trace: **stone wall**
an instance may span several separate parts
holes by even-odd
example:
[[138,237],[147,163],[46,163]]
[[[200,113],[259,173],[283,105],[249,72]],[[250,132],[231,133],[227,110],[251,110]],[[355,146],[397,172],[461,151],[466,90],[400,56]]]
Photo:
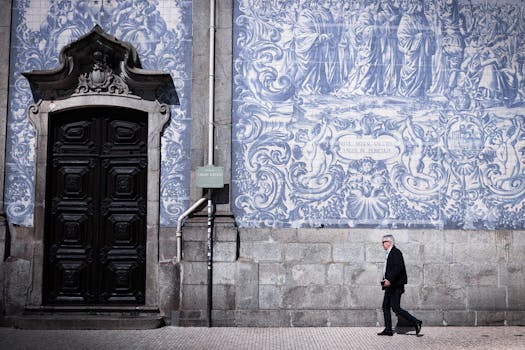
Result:
[[[238,247],[233,229],[219,226],[215,236],[213,280],[213,325],[260,326],[378,326],[383,324],[381,305],[383,295],[379,283],[384,256],[380,241],[383,232],[378,230],[276,229],[240,229]],[[470,326],[493,325],[525,325],[525,271],[525,231],[471,231],[407,230],[393,232],[397,245],[404,254],[409,282],[401,304],[428,325],[459,325]],[[184,260],[182,264],[181,325],[203,325],[206,321],[206,228],[189,225],[184,234]],[[239,249],[238,260],[235,253]]]
[[[3,211],[4,201],[3,202],[4,182],[4,175],[5,144],[6,134],[7,108],[9,63],[9,55],[3,53],[0,57],[0,174],[3,174],[0,177],[0,315],[2,315],[5,309],[4,298],[4,290],[5,286],[4,275],[5,266],[4,261],[6,257],[6,242],[7,234],[5,218]],[[0,52],[6,53],[9,52],[11,19],[11,0],[0,0],[0,6],[3,10],[0,13]]]

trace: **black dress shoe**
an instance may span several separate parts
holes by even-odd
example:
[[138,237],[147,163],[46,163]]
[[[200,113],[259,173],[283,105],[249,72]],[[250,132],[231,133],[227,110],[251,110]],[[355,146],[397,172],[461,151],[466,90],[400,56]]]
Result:
[[383,332],[377,333],[377,335],[382,336],[393,336],[393,332],[391,331],[389,331],[385,329],[386,330],[381,331]]
[[422,321],[420,320],[418,320],[415,325],[416,336],[417,334],[418,336],[420,332],[422,327]]

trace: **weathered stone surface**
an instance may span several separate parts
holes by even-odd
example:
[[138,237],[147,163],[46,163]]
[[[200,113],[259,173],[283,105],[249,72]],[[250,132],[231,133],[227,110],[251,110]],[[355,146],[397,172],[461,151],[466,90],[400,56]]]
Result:
[[28,260],[11,257],[4,262],[5,280],[5,309],[7,314],[12,314],[21,312],[24,308],[26,304],[28,291],[31,281],[31,264]]
[[328,284],[339,285],[344,283],[344,266],[346,265],[339,263],[336,263],[332,264],[328,264],[327,267],[327,282]]
[[377,318],[376,309],[358,310],[348,309],[346,310],[328,310],[328,326],[337,327],[359,326],[364,327],[372,327],[376,326],[378,322]]
[[322,263],[331,262],[331,245],[326,243],[286,243],[285,246],[285,261],[293,261],[309,263]]
[[175,265],[172,261],[168,261],[159,263],[159,302],[161,315],[166,317],[170,316],[173,310],[178,310],[180,306],[180,296],[179,292],[180,280],[180,276],[179,265]]
[[525,311],[508,311],[505,313],[506,317],[507,325],[510,326],[525,326]]
[[328,324],[329,313],[328,310],[306,310],[300,311],[291,312],[291,327],[320,327],[327,326]]
[[291,270],[292,280],[294,284],[299,285],[313,285],[326,284],[326,266],[321,264],[302,264],[298,265],[294,265]]
[[213,249],[213,255],[214,261],[221,262],[232,262],[236,260],[236,256],[237,242],[215,242]]
[[466,290],[463,288],[456,288],[441,286],[426,286],[421,289],[421,305],[426,308],[445,309],[465,309],[467,305],[467,299]]
[[239,261],[236,265],[236,273],[235,280],[237,281],[236,286],[236,291],[235,295],[236,301],[236,306],[237,310],[247,309],[254,310],[259,308],[259,287],[258,282],[259,278],[258,273],[258,265],[251,262]]
[[217,242],[236,242],[237,240],[237,236],[238,232],[236,227],[232,225],[224,225],[216,224],[214,228],[214,240]]
[[215,262],[213,265],[213,284],[235,284],[235,279],[237,268],[237,264],[230,262]]
[[240,246],[240,257],[258,262],[273,261],[281,261],[282,259],[281,244],[277,242],[242,242]]
[[450,284],[450,264],[429,263],[425,263],[423,270],[424,272],[424,286],[444,286]]
[[497,249],[494,244],[472,243],[457,243],[453,245],[453,262],[466,264],[467,263],[472,265],[483,264],[494,264],[498,262]]
[[228,310],[235,310],[235,295],[236,287],[233,285],[227,285],[221,284],[223,285],[213,285],[212,291],[212,295],[213,309]]
[[366,262],[373,263],[384,263],[385,261],[385,252],[381,245],[380,244],[380,240],[379,243],[369,243],[365,245],[365,258]]
[[271,228],[254,228],[252,229],[240,229],[239,231],[240,237],[242,242],[296,242],[297,240],[297,229],[278,229],[278,230]]
[[497,266],[494,264],[486,264],[482,263],[474,264],[469,264],[467,262],[464,264],[454,264],[450,265],[450,285],[453,286],[465,287],[470,286],[494,286],[498,284],[498,275]]
[[453,245],[452,244],[439,239],[428,242],[422,242],[423,252],[423,259],[425,263],[439,263],[448,262],[452,261],[453,249],[452,250]]
[[207,284],[207,266],[206,262],[193,262],[181,261],[181,270],[182,274],[181,276],[183,284]]
[[476,319],[476,315],[474,311],[465,311],[457,310],[459,311],[452,310],[450,311],[444,311],[444,318],[446,325],[451,326],[475,326]]
[[352,285],[358,285],[379,286],[382,276],[382,268],[383,267],[379,268],[378,264],[366,263],[353,263],[345,265],[344,271],[344,278],[345,284]]
[[333,262],[347,262],[352,263],[361,262],[365,260],[365,246],[360,243],[347,242],[343,243],[333,243]]
[[319,285],[315,286],[300,286],[283,289],[283,307],[290,309],[330,309],[345,308],[349,306],[350,296],[348,288],[344,286],[324,285]]
[[476,320],[476,326],[501,326],[505,325],[505,320],[506,316],[504,311],[477,311],[476,314],[477,315]]
[[235,313],[236,325],[242,327],[286,327],[290,326],[291,320],[290,312],[283,310],[237,310]]
[[407,312],[408,311],[417,318],[423,320],[423,326],[444,326],[444,317],[443,313],[440,309],[432,310],[416,310],[406,307]]
[[[304,243],[331,243],[335,244],[340,243],[351,243],[353,240],[353,238],[358,236],[353,230],[343,229],[332,229],[328,230],[322,229],[303,229],[298,230],[297,235],[297,242]],[[362,240],[358,241],[361,242]]]
[[277,263],[259,263],[259,283],[262,285],[270,284],[268,285],[283,285],[287,282],[286,275],[286,271],[285,267],[281,264]]
[[378,308],[379,310],[382,306],[382,304],[384,293],[381,289],[381,287],[378,282],[377,286],[368,286],[354,285],[350,286],[351,301],[349,306],[353,308],[374,309]]
[[231,310],[212,310],[212,327],[233,327],[236,325],[235,322],[235,311]]
[[207,306],[207,285],[184,285],[182,290],[181,301],[181,310],[206,310]]
[[190,261],[207,262],[207,246],[206,242],[200,241],[183,241],[183,261]]
[[506,306],[506,289],[502,288],[485,286],[481,286],[477,287],[466,287],[468,300],[467,305],[470,310],[505,310]]
[[282,291],[282,287],[278,286],[270,285],[260,285],[259,288],[259,309],[280,309],[282,306],[282,302],[283,296]]

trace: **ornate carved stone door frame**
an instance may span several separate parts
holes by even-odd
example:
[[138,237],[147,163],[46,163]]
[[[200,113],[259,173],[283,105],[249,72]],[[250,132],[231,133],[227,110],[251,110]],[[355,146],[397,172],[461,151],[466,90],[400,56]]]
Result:
[[159,308],[158,256],[160,211],[160,150],[161,134],[170,116],[168,104],[179,104],[170,74],[142,70],[136,51],[130,44],[122,42],[104,32],[97,25],[90,33],[64,48],[61,52],[62,67],[49,71],[35,71],[23,74],[30,82],[36,104],[29,107],[29,118],[36,131],[36,157],[34,225],[33,238],[34,242],[32,280],[32,287],[29,295],[28,306],[42,306],[43,267],[44,257],[44,228],[46,197],[46,168],[48,164],[48,136],[49,118],[56,112],[101,106],[130,108],[148,113],[147,221],[146,256],[146,290],[145,307]]

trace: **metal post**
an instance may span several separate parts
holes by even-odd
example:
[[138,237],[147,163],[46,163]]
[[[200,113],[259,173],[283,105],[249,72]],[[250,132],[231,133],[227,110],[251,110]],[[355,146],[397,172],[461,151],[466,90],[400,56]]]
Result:
[[207,237],[207,323],[208,327],[212,327],[212,308],[213,304],[212,295],[213,290],[212,286],[213,280],[213,225],[214,211],[212,199],[212,191],[210,188],[208,191],[208,204]]

